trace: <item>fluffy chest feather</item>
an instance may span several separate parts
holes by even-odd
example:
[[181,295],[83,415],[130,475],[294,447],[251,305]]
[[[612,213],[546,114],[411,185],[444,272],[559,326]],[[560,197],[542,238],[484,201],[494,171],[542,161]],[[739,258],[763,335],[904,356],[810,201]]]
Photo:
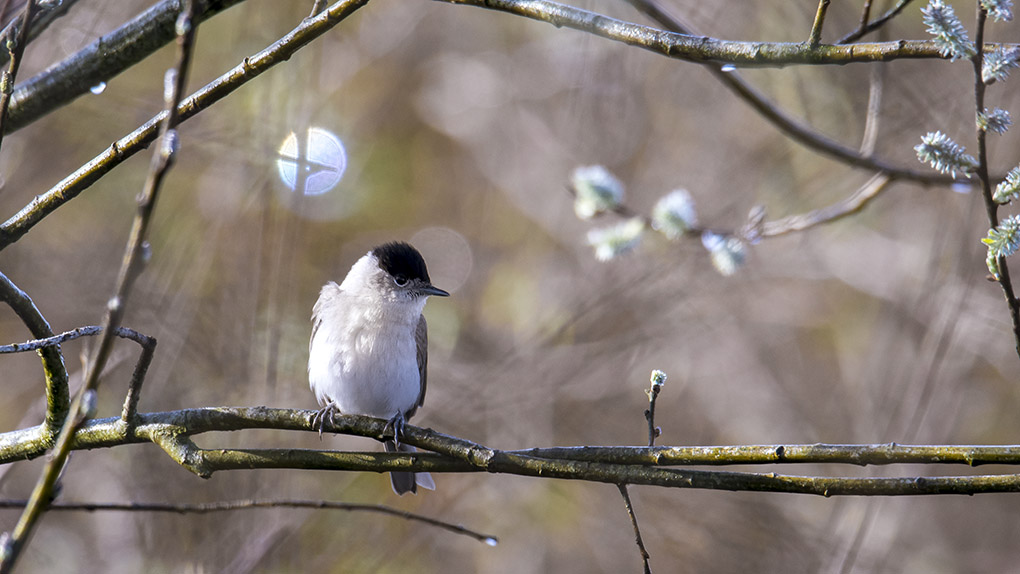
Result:
[[341,413],[361,414],[388,419],[400,412],[407,413],[417,405],[421,387],[415,332],[423,305],[393,303],[380,305],[348,297],[334,284],[323,289],[313,315],[315,327],[310,345],[309,372],[310,386],[320,403],[334,401]]

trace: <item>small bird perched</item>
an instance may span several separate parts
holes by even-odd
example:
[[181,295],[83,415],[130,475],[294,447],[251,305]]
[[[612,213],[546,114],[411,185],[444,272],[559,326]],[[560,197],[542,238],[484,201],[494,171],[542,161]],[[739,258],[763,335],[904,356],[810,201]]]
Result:
[[[354,264],[341,284],[330,282],[324,285],[313,308],[308,368],[310,388],[324,408],[315,415],[321,433],[326,418],[332,418],[334,410],[347,414],[359,414],[385,419],[394,432],[394,439],[384,441],[387,452],[415,452],[414,447],[399,442],[404,422],[412,417],[423,403],[426,391],[427,347],[427,326],[422,312],[428,296],[449,296],[447,292],[432,285],[423,258],[415,248],[404,242],[394,242],[375,247]],[[434,491],[434,483],[429,473],[393,472],[391,476],[392,487],[397,494],[416,493],[418,485]]]

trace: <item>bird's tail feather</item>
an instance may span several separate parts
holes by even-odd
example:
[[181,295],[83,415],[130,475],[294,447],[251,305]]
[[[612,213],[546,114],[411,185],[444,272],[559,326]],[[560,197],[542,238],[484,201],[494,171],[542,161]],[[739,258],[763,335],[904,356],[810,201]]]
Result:
[[[435,484],[430,474],[422,472],[417,473],[409,472],[391,472],[390,475],[392,487],[395,493],[399,495],[409,492],[416,494],[418,486],[430,490],[435,490]],[[387,452],[418,452],[413,446],[402,444],[398,446],[392,441],[385,441],[384,445]]]

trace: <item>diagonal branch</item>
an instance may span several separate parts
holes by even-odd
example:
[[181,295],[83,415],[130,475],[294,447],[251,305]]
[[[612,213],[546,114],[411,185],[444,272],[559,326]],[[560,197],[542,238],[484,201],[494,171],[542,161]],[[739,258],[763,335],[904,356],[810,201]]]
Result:
[[830,223],[860,212],[874,199],[886,189],[890,179],[888,175],[880,173],[869,180],[851,196],[834,204],[802,214],[788,216],[781,219],[763,223],[762,237],[775,237],[790,233],[803,231],[819,225]]
[[821,42],[821,36],[825,18],[830,2],[830,0],[819,0],[819,2],[813,24],[809,34],[808,45],[813,48],[818,46]]
[[[285,36],[255,55],[246,58],[238,65],[182,101],[177,110],[181,122],[188,120],[276,65],[286,61],[299,50],[330,30],[365,4],[369,0],[340,0],[314,18],[306,19]],[[32,201],[0,226],[0,250],[17,241],[37,223],[71,199],[77,196],[107,173],[152,143],[156,138],[159,126],[166,114],[161,112],[134,131],[115,142],[105,151],[65,178],[55,186]]]
[[[724,71],[719,63],[706,63],[705,67],[711,75],[745,101],[764,118],[789,137],[807,148],[852,166],[888,173],[891,177],[926,183],[952,184],[954,180],[949,176],[901,167],[837,142],[819,133],[810,126],[791,116],[772,102],[739,74],[734,71]],[[654,0],[627,0],[637,9],[667,29],[677,33],[695,35],[695,31],[667,12]]]
[[[146,58],[160,48],[173,41],[176,36],[174,26],[179,10],[180,0],[162,0],[110,33],[19,85],[14,92],[9,121],[4,127],[6,132],[12,132],[26,126],[89,91],[90,87],[107,81]],[[244,0],[200,0],[200,9],[195,21],[200,23]]]

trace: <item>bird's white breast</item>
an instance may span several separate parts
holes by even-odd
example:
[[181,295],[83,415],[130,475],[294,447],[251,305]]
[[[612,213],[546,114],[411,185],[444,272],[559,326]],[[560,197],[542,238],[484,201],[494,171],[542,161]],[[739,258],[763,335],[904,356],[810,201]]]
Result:
[[316,304],[314,321],[318,324],[310,344],[309,369],[309,384],[321,404],[333,401],[341,413],[366,415],[388,419],[400,412],[405,413],[417,404],[420,391],[420,376],[417,361],[415,330],[425,301],[382,304],[378,301],[349,295],[333,282],[324,287]]

